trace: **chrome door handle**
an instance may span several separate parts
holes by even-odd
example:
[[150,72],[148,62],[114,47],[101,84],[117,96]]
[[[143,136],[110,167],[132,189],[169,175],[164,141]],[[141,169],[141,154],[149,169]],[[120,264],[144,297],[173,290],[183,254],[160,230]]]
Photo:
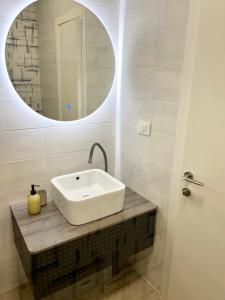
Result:
[[196,180],[194,179],[194,175],[190,172],[188,171],[184,173],[184,175],[183,180],[199,186],[204,186],[204,183]]

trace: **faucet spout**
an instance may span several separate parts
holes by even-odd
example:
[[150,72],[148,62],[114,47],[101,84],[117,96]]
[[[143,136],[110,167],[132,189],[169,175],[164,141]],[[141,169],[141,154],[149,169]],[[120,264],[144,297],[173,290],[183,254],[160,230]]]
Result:
[[101,151],[103,155],[104,159],[105,168],[105,172],[108,172],[108,162],[106,152],[102,146],[98,143],[94,143],[92,146],[90,151],[88,163],[90,164],[92,163],[94,150],[96,146],[99,147],[99,148]]

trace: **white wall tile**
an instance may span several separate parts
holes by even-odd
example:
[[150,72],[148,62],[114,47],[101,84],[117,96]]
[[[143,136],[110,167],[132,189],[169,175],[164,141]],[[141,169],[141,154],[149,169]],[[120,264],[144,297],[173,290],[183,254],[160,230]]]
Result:
[[4,65],[3,67],[0,61],[1,71],[5,70],[3,71],[5,72],[0,72],[0,80],[1,84],[0,89],[0,102],[3,99],[13,99],[18,98],[18,96],[7,76],[8,76],[7,71]]
[[24,277],[21,277],[21,272],[18,258],[14,258],[14,259],[11,258],[9,259],[0,260],[0,289],[2,294],[16,287],[24,282]]
[[0,120],[0,131],[12,130],[23,129],[37,128],[42,127],[43,121],[42,117],[37,114],[37,113],[33,111],[24,103],[20,100],[11,100],[7,99],[1,100],[0,98],[0,111],[1,115]]
[[[86,127],[78,125],[78,126],[55,127],[51,127],[47,128],[44,131],[45,143],[45,150],[47,155],[67,152],[83,150],[87,148],[87,143],[88,143],[85,135],[85,131]],[[92,130],[92,126],[90,126],[90,130]]]
[[126,149],[135,153],[140,153],[140,148],[142,156],[161,165],[172,167],[173,161],[174,148],[175,138],[167,135],[158,133],[154,131],[155,129],[155,124],[153,119],[152,128],[153,130],[150,136],[142,136],[137,134],[137,122],[141,119],[146,120],[152,122],[153,108],[153,102],[142,99],[135,98],[126,100],[126,108],[123,112],[122,128],[123,132],[123,137],[122,141],[123,149]]
[[135,68],[136,67],[149,67],[154,66],[156,65],[157,53],[157,34],[158,33],[154,32],[152,33],[148,33],[135,36],[135,40],[132,36],[129,36],[125,42],[124,46],[127,50],[128,49],[124,56],[124,65],[125,65],[130,68],[131,67]]
[[49,180],[53,178],[54,177],[69,173],[71,173],[81,171],[85,169],[90,169],[91,167],[88,163],[88,159],[89,151],[87,150],[82,150],[84,151],[79,151],[71,152],[60,154],[47,156],[46,159],[46,178]]
[[177,117],[178,109],[178,105],[177,103],[163,102],[159,102],[155,101],[153,105],[153,122],[152,127],[153,131],[172,136],[175,136],[176,132]]
[[149,149],[150,154],[146,153],[147,158],[149,154],[149,158],[153,161],[157,163],[165,166],[172,167],[173,163],[174,156],[174,152],[175,138],[161,134],[160,134],[153,132],[151,138],[152,147]]
[[[132,1],[128,1],[126,2],[127,6],[126,10],[125,29],[125,33],[128,35],[139,35],[139,34],[151,32],[157,30],[159,25],[160,9],[160,1],[158,0],[136,0]],[[147,13],[147,18],[146,16]]]
[[[30,193],[30,187],[28,182],[28,184],[26,183],[25,187],[18,189],[8,191],[4,192],[0,192],[0,208],[1,206],[0,215],[0,220],[6,219],[10,220],[11,218],[11,216],[10,205],[14,203],[25,202],[27,201],[27,197]],[[42,184],[38,189],[46,189],[46,184]]]
[[14,259],[18,257],[17,249],[16,248],[15,243],[1,243],[0,246],[0,261],[4,259],[6,259],[4,260]]
[[154,91],[155,73],[155,69],[143,68],[132,68],[126,70],[123,75],[126,79],[125,84],[124,82],[125,88],[125,93],[130,97],[132,97],[152,99],[154,98]]
[[187,22],[188,13],[189,9],[189,1],[187,0],[162,0],[161,9],[160,24],[160,28],[177,27],[175,26],[185,25]]
[[150,187],[151,196],[151,200],[157,205],[159,209],[158,214],[158,218],[156,226],[158,226],[159,227],[155,230],[158,232],[161,231],[162,228],[166,227],[168,218],[169,199],[169,196],[161,193],[151,188]]
[[182,68],[177,66],[173,67],[167,67],[157,68],[155,71],[155,75],[154,100],[167,101],[178,101],[180,93],[181,82],[182,74]]
[[0,244],[9,244],[14,242],[13,231],[11,218],[5,218],[0,220],[0,235],[1,239],[0,240]]
[[133,180],[137,180],[157,191],[163,194],[168,195],[170,191],[171,177],[171,169],[165,166],[163,166],[151,161],[146,158],[141,156],[141,153],[138,155],[132,152],[124,151],[123,154],[123,168],[125,169],[123,173],[127,184],[131,187]]
[[0,152],[0,163],[24,159],[41,157],[44,156],[43,129],[32,129],[30,130],[22,130],[6,131],[0,132],[0,145],[1,143]]
[[125,131],[129,128],[132,130],[132,133],[137,132],[137,124],[138,120],[142,120],[140,119],[152,122],[153,104],[153,102],[147,99],[137,98],[128,98],[124,101],[126,101],[125,107],[122,112],[123,114],[124,119],[122,121],[123,127]]
[[[70,152],[61,154],[46,156],[46,176],[47,180],[49,180],[56,176],[59,176],[64,174],[78,172],[86,169],[97,168],[104,169],[104,164],[103,155],[97,147],[94,154],[93,159],[93,164],[88,164],[89,150],[78,151],[74,152]],[[106,147],[105,150],[107,154],[109,161],[109,167],[111,170],[114,169],[114,148],[110,148]]]
[[185,27],[173,28],[160,31],[159,30],[158,39],[158,58],[157,56],[159,66],[167,66],[182,65],[183,63],[184,53],[185,39],[186,27],[184,26]]
[[78,126],[70,126],[62,128],[60,127],[46,128],[44,132],[45,144],[45,151],[46,155],[77,151],[90,149],[91,146],[94,142],[98,142],[104,146],[114,146],[114,128],[113,124],[109,123],[99,125],[99,124],[94,125]]
[[145,258],[137,262],[135,266],[140,273],[144,275],[146,272],[150,272],[156,268],[160,265],[163,259],[165,247],[165,239],[166,237],[165,232],[160,232],[162,233],[156,234],[154,244],[154,248],[151,249],[149,255]]
[[6,218],[1,220],[0,221],[0,255],[1,253],[0,260],[0,288],[1,294],[16,287],[20,284],[24,283],[26,279],[25,274],[21,265],[17,252],[15,248],[12,224],[11,218]]
[[44,160],[43,158],[40,158],[36,159],[32,159],[13,162],[0,164],[0,174],[4,174],[5,175],[1,176],[0,185],[0,192],[6,191],[8,190],[26,186],[28,187],[32,184],[38,184],[43,183],[45,182],[44,171]]
[[178,101],[180,91],[182,72],[182,68],[177,66],[172,67],[160,67],[152,68],[142,67],[126,69],[124,73],[126,76],[126,81],[124,84],[124,89],[128,97],[144,98],[152,100],[169,101]]

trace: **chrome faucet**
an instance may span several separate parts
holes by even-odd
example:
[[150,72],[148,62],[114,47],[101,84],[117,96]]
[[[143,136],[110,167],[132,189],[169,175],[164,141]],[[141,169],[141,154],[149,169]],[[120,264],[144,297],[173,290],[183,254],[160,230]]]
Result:
[[92,146],[90,151],[88,163],[91,164],[93,159],[93,155],[95,147],[98,146],[102,152],[104,157],[105,171],[106,172],[108,172],[108,162],[106,153],[103,147],[98,143],[94,143]]

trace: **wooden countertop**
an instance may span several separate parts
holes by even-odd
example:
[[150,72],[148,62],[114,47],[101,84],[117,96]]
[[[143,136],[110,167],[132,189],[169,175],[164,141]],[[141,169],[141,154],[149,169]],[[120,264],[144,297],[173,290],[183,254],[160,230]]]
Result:
[[32,254],[36,254],[65,243],[69,241],[77,239],[81,237],[130,219],[136,216],[138,216],[151,211],[156,211],[157,207],[151,202],[145,199],[133,191],[127,188],[125,195],[125,202],[124,209],[120,212],[109,216],[83,225],[75,226],[70,224],[61,214],[52,201],[49,201],[47,206],[42,209],[41,214],[33,216],[27,214],[27,203],[20,203],[11,205],[11,212],[21,232],[28,250]]

